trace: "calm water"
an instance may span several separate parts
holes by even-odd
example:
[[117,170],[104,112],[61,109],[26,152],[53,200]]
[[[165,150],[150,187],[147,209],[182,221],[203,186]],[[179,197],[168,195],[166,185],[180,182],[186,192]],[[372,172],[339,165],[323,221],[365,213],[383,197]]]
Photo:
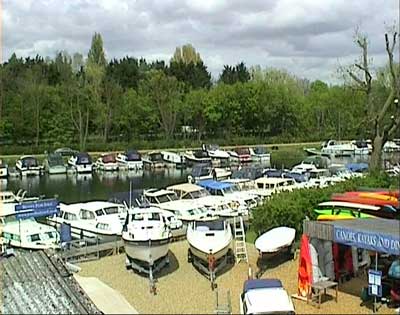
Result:
[[[6,180],[0,180],[0,190],[11,190],[15,192],[22,188],[28,191],[28,195],[34,196],[43,195],[47,197],[58,196],[59,200],[67,203],[92,200],[107,200],[113,193],[122,192],[128,192],[131,184],[133,189],[159,188],[178,183],[186,182],[191,169],[183,169],[167,168],[159,171],[129,171],[106,173],[99,173],[95,172],[90,175],[81,175],[77,174],[65,175],[44,175],[39,177],[17,178],[10,178]],[[297,157],[291,156],[285,159],[279,161],[272,159],[271,164],[276,167],[280,167],[283,165],[290,167],[298,163],[302,160],[303,156]],[[332,163],[367,162],[367,159],[362,157],[333,158]]]

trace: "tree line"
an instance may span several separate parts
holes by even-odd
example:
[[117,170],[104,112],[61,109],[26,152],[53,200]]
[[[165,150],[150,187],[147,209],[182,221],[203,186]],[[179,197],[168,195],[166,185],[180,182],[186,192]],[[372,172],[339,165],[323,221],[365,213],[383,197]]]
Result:
[[[214,80],[195,48],[189,45],[177,48],[169,63],[162,61],[148,61],[144,58],[126,57],[118,59],[106,60],[101,34],[95,33],[86,58],[80,53],[70,55],[66,52],[60,52],[53,58],[34,57],[20,58],[14,54],[0,66],[0,140],[13,143],[29,141],[37,146],[44,142],[56,145],[75,145],[84,151],[90,139],[105,143],[116,140],[128,142],[140,137],[171,139],[179,137],[189,137],[195,141],[204,141],[220,138],[227,139],[239,135],[262,135],[267,144],[269,138],[316,140],[331,138],[368,138],[373,136],[373,129],[362,123],[367,95],[352,84],[329,85],[319,80],[311,81],[299,78],[287,71],[273,68],[247,67],[242,61],[236,65],[225,65],[218,78]],[[385,99],[391,88],[384,84],[384,77],[378,77],[372,81],[372,98],[368,93],[368,101]]]

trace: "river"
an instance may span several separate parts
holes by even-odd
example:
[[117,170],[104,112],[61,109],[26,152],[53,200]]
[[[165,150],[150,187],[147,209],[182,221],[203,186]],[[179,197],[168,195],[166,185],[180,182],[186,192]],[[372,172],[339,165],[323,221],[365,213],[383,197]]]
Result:
[[[161,188],[170,185],[178,183],[186,182],[190,169],[167,168],[159,171],[125,171],[106,173],[101,173],[95,172],[89,175],[77,174],[50,175],[46,174],[39,177],[15,178],[0,181],[0,190],[11,190],[15,192],[22,188],[27,191],[29,196],[34,196],[43,195],[47,197],[56,197],[62,202],[70,203],[74,202],[94,200],[107,200],[113,193],[129,191],[130,187],[134,189]],[[273,155],[271,164],[276,167],[290,167],[300,162],[304,156],[300,154],[298,157],[294,156],[274,160]],[[365,158],[355,157],[357,158],[335,158],[331,163],[366,162]]]

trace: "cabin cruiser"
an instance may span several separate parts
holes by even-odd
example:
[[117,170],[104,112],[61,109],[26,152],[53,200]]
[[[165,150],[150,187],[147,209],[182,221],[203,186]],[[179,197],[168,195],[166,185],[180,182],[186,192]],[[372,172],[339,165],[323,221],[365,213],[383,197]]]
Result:
[[209,164],[198,164],[193,167],[190,175],[188,175],[188,182],[191,183],[195,183],[201,180],[211,179],[218,180],[226,179],[230,177],[232,173],[231,171],[224,168],[214,168]]
[[141,154],[138,151],[134,150],[129,150],[123,153],[119,153],[116,158],[116,160],[120,165],[124,166],[129,170],[139,170],[143,168],[143,162],[141,158]]
[[77,173],[91,173],[93,170],[93,165],[92,160],[89,154],[84,152],[79,152],[81,153],[77,153],[70,157],[68,161],[68,165],[75,169]]
[[39,176],[41,172],[42,168],[39,164],[37,159],[33,156],[27,155],[25,156],[20,157],[20,158],[16,163],[16,169],[21,175],[22,176],[31,176],[29,175],[35,176]]
[[354,149],[354,154],[357,155],[366,155],[371,154],[372,150],[372,145],[370,141],[360,140],[354,140],[350,142],[353,145]]
[[300,188],[300,187],[296,185],[295,181],[291,178],[283,178],[267,177],[263,177],[255,180],[255,184],[257,188],[258,189],[263,190],[270,193],[271,195],[274,194],[284,191],[292,191],[293,189]]
[[2,244],[24,249],[35,250],[54,248],[58,248],[60,238],[58,233],[55,228],[49,226],[38,222],[33,218],[24,219],[18,220],[16,216],[15,207],[16,203],[7,203],[3,205],[0,217],[1,243]]
[[193,151],[186,151],[183,155],[184,158],[188,166],[192,166],[199,163],[202,164],[211,164],[211,159],[208,155],[206,151],[200,150],[195,150]]
[[161,151],[161,152],[163,159],[166,163],[173,164],[177,166],[182,166],[185,164],[185,160],[184,156],[177,153],[172,152],[168,151]]
[[198,184],[208,190],[212,194],[210,195],[222,196],[229,200],[233,208],[244,214],[247,214],[249,209],[256,207],[258,203],[259,199],[255,196],[251,194],[245,192],[241,192],[235,185],[230,183],[222,182],[211,180],[205,180],[198,182]]
[[268,153],[265,147],[256,147],[252,148],[249,148],[251,156],[253,161],[268,165],[270,165],[271,157],[270,153]]
[[103,171],[117,171],[118,169],[118,163],[116,159],[116,155],[113,153],[105,153],[107,154],[102,154],[97,160],[95,164],[96,168],[97,169]]
[[231,217],[236,216],[240,214],[237,209],[233,209],[230,205],[230,202],[225,198],[221,196],[214,196],[209,193],[206,189],[200,186],[193,184],[189,183],[180,184],[174,185],[167,187],[167,190],[170,190],[176,193],[179,198],[183,200],[190,200],[196,203],[201,206],[205,207],[213,212],[215,216],[224,217]]
[[238,147],[240,148],[236,148],[233,150],[237,153],[240,163],[247,163],[252,161],[251,153],[249,149],[250,148],[244,147]]
[[338,143],[334,140],[327,140],[329,141],[325,141],[322,145],[321,152],[322,155],[331,156],[349,156],[354,155],[355,152],[355,148],[353,144],[349,143]]
[[98,239],[102,242],[115,241],[120,236],[121,236],[123,224],[125,221],[127,213],[127,208],[120,204],[102,201],[90,201],[92,202],[69,204],[69,205],[60,203],[60,212],[52,217],[48,218],[48,224],[58,227],[65,222],[71,226],[71,233],[74,238],[81,238]]
[[4,163],[2,159],[0,159],[0,178],[4,178],[8,177],[8,165]]
[[394,141],[386,141],[384,145],[383,146],[383,151],[388,153],[393,152],[400,152],[400,145],[398,144]]
[[164,161],[163,159],[163,155],[158,151],[154,151],[150,152],[142,159],[144,166],[152,169],[157,168],[163,168],[166,166]]
[[169,243],[172,236],[169,225],[161,210],[155,207],[137,207],[129,210],[126,219],[123,229],[122,237],[128,262],[135,262],[146,267],[151,267],[163,258],[168,255]]
[[175,192],[170,190],[162,189],[150,189],[145,191],[144,192],[144,198],[150,205],[158,207],[161,209],[171,212],[180,220],[186,225],[190,222],[196,220],[206,220],[213,216],[212,212],[211,212],[203,206],[200,206],[196,203],[189,200],[179,200]]
[[189,224],[187,232],[187,240],[189,244],[189,251],[188,255],[191,259],[196,258],[208,266],[209,255],[213,256],[217,264],[220,259],[225,257],[232,249],[232,233],[230,225],[227,221],[219,219],[218,220],[194,222]]
[[283,286],[280,280],[276,279],[250,279],[245,281],[243,291],[240,296],[239,304],[240,306],[240,314],[282,314],[295,315],[295,309],[291,298]]
[[10,203],[19,203],[25,201],[36,201],[40,199],[39,197],[26,197],[27,191],[21,189],[16,193],[18,194],[14,194],[14,192],[10,191],[0,191],[0,204],[3,203],[3,204]]
[[222,181],[228,183],[235,185],[236,189],[239,191],[255,196],[257,203],[260,204],[266,199],[270,197],[271,193],[267,191],[259,189],[256,186],[254,180],[249,179],[245,178],[231,178],[233,179],[229,179]]
[[211,159],[212,160],[223,163],[227,163],[229,159],[230,156],[229,153],[221,149],[220,148],[219,146],[215,144],[211,144],[209,145],[203,144],[202,147],[203,151],[207,152],[208,155]]
[[67,168],[60,153],[49,153],[47,157],[44,162],[44,167],[46,171],[50,174],[66,174],[67,172]]

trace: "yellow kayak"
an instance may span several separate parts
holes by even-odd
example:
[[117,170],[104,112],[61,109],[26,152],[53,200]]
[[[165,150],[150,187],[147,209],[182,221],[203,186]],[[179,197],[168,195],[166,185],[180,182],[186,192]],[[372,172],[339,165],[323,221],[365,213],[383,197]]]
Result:
[[376,193],[364,192],[366,193],[360,193],[359,196],[365,198],[369,198],[381,200],[388,201],[396,202],[397,200],[397,198],[389,195],[385,195]]

